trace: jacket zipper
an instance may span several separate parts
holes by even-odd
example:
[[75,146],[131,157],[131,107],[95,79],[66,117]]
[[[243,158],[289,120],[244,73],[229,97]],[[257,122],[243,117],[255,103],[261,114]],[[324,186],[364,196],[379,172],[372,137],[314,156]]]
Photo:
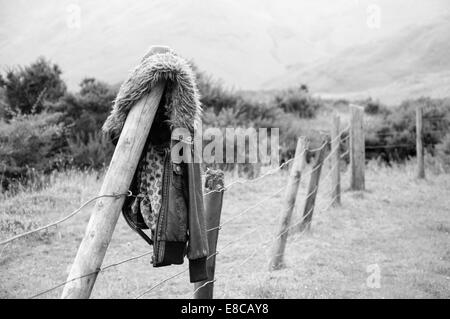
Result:
[[168,194],[171,181],[170,179],[171,175],[170,168],[171,170],[170,161],[170,149],[164,149],[164,168],[162,180],[162,200],[163,204],[158,215],[154,244],[154,254],[156,263],[162,262],[164,259],[164,249],[161,245],[161,239],[163,230],[163,226],[165,226],[166,220],[166,213],[168,209]]

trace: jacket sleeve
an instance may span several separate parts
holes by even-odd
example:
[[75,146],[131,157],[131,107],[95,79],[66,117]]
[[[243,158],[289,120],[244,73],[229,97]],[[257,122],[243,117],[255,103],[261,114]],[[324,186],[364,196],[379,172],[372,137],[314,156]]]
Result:
[[190,265],[190,276],[191,282],[199,281],[207,279],[206,261],[208,256],[208,244],[205,223],[205,217],[203,199],[202,184],[199,163],[194,163],[191,159],[187,164],[188,186],[189,199],[188,208],[188,218],[189,234],[187,255]]

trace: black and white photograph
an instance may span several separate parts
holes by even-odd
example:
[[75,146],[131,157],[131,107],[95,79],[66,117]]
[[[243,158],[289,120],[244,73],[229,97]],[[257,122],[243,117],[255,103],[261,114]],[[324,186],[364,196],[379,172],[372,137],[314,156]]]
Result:
[[281,313],[283,302],[320,299],[450,299],[450,1],[446,0],[75,0],[0,0],[0,299],[136,299],[152,308],[170,298],[163,308],[178,318],[252,316],[265,317]]

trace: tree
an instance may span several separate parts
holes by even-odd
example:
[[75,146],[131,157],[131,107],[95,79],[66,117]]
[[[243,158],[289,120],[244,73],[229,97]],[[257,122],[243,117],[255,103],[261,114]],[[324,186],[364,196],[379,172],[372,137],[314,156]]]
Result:
[[24,114],[39,113],[43,110],[46,102],[56,102],[60,97],[64,95],[67,89],[65,84],[61,77],[61,71],[58,65],[54,64],[40,56],[36,61],[29,66],[12,68],[7,71],[5,77],[0,78],[0,86],[5,90],[6,100],[10,110],[14,113],[20,113]]
[[89,138],[89,134],[95,134],[99,133],[100,129],[109,113],[114,99],[117,94],[116,90],[107,84],[92,78],[85,78],[80,84],[80,90],[76,93],[66,93],[57,103],[53,103],[49,110],[64,113],[63,120],[65,124],[70,130],[72,136],[77,136],[87,144]]

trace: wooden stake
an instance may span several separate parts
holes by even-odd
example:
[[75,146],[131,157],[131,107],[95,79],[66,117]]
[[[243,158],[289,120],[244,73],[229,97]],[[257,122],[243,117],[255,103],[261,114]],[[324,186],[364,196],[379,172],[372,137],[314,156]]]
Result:
[[235,163],[233,169],[233,174],[234,178],[238,179],[239,177],[239,167],[238,163]]
[[331,144],[331,148],[332,156],[330,157],[331,161],[332,177],[331,188],[332,186],[331,193],[332,198],[333,202],[333,205],[341,205],[341,197],[340,174],[340,140],[341,142],[340,135],[340,117],[336,114],[333,118],[333,124],[331,138],[332,139]]
[[[69,275],[61,297],[67,299],[84,299],[89,298],[102,263],[125,199],[123,195],[115,198],[102,198],[97,201],[93,211],[84,237],[80,245]],[[112,159],[100,190],[100,194],[122,194],[127,193],[144,147],[166,83],[160,82],[130,110],[120,136]]]
[[350,145],[350,159],[351,177],[350,188],[353,190],[365,190],[365,142],[363,124],[363,118],[364,110],[362,107],[354,105],[350,105],[351,113]]
[[286,195],[281,224],[277,233],[277,239],[274,246],[272,259],[270,263],[269,270],[277,270],[283,268],[283,263],[284,253],[289,232],[292,214],[294,208],[297,195],[302,172],[306,163],[306,156],[307,142],[305,137],[300,137],[297,142],[294,160],[292,164],[288,181]]
[[215,269],[216,251],[218,238],[224,191],[224,173],[220,170],[208,170],[206,174],[205,185],[205,193],[212,192],[204,196],[205,205],[206,223],[206,229],[213,229],[207,233],[209,252],[209,258],[207,262],[208,279],[204,281],[194,284],[195,293],[194,294],[194,299],[212,299],[213,297]]
[[425,177],[424,155],[423,136],[423,109],[421,105],[418,105],[416,109],[416,142],[417,164],[417,178],[422,179],[426,178]]
[[317,153],[315,158],[315,162],[313,166],[307,193],[305,203],[303,214],[303,219],[301,223],[298,228],[299,231],[308,230],[310,229],[314,210],[315,202],[318,190],[320,178],[321,171],[326,150],[324,145]]

